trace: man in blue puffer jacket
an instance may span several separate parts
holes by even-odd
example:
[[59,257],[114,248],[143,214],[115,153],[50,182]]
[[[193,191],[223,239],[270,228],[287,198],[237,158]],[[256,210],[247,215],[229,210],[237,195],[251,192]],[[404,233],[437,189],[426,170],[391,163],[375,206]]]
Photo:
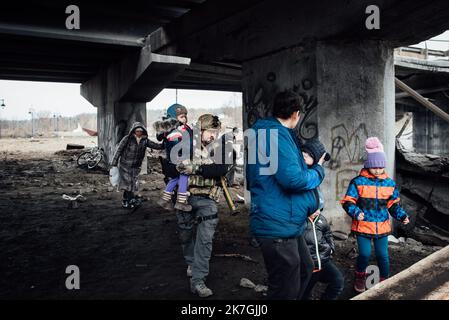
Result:
[[257,148],[257,160],[252,162],[250,149],[247,167],[247,184],[251,195],[250,226],[252,234],[260,244],[268,275],[268,299],[300,299],[304,288],[307,286],[307,279],[301,283],[301,259],[311,260],[307,246],[302,236],[305,230],[307,217],[317,211],[319,207],[319,200],[314,191],[321,183],[324,178],[324,170],[322,166],[325,154],[324,153],[316,165],[308,168],[300,150],[301,145],[294,130],[300,119],[300,114],[303,110],[303,99],[293,91],[285,91],[276,95],[273,106],[273,117],[258,120],[252,128],[256,133],[249,138],[248,144],[249,148]]

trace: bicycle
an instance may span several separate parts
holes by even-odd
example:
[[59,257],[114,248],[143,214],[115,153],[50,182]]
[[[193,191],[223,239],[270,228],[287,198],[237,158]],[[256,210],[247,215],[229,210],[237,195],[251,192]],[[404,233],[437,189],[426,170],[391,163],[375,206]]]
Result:
[[96,146],[87,151],[83,152],[78,156],[77,161],[78,166],[82,167],[86,167],[90,170],[96,168],[100,162],[104,159],[104,152],[103,148],[98,148],[100,147]]

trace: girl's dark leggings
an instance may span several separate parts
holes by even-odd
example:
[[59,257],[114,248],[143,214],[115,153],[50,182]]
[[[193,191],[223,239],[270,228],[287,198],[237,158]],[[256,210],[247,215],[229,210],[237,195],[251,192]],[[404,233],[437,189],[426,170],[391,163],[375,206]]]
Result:
[[381,237],[372,239],[367,237],[361,236],[357,236],[357,240],[359,252],[356,268],[358,272],[365,272],[370,260],[371,254],[371,244],[373,241],[377,263],[380,270],[380,277],[385,278],[389,278],[389,266],[388,243],[388,237],[386,236]]

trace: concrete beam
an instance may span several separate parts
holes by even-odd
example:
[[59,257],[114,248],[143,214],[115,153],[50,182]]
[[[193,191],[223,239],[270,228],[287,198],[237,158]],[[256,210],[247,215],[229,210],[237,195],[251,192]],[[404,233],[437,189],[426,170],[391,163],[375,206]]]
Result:
[[[133,102],[146,102],[150,101],[161,91],[176,79],[185,69],[190,63],[190,59],[181,57],[161,55],[152,53],[151,52],[149,47],[145,47],[141,52],[140,61],[135,72],[136,76],[134,77],[128,78],[128,88],[119,92],[127,92],[118,100],[122,101]],[[122,84],[126,85],[126,82]]]
[[[444,86],[435,87],[431,88],[426,88],[414,90],[418,93],[422,95],[425,95],[449,90],[449,85],[446,85]],[[396,93],[395,97],[396,99],[397,100],[410,97],[410,94],[409,94],[405,92],[399,92],[401,93]]]
[[395,83],[398,88],[407,93],[414,99],[420,103],[423,106],[447,122],[449,122],[449,114],[444,111],[414,90],[408,86],[403,82],[396,78],[395,79]]
[[448,246],[434,253],[392,277],[380,283],[363,293],[353,298],[352,300],[449,300],[449,246]]
[[81,85],[81,94],[95,106],[101,106],[110,101],[133,102],[147,102],[154,98],[160,91],[171,83],[190,63],[190,59],[181,57],[167,56],[152,53],[150,47],[146,46],[136,53],[130,55],[121,61],[112,65],[98,74],[93,78]]
[[91,43],[109,44],[122,46],[141,47],[143,46],[143,38],[137,39],[134,37],[115,35],[104,33],[85,32],[81,30],[75,32],[71,30],[63,29],[57,29],[45,27],[20,25],[13,25],[2,23],[0,23],[0,34],[19,36],[29,36],[39,38],[63,40],[68,40]]
[[416,72],[420,71],[436,73],[436,72],[449,73],[449,61],[442,61],[428,60],[413,58],[399,56],[395,56],[394,61],[396,67],[407,68],[411,72],[415,71]]
[[[177,54],[191,57],[193,61],[200,59],[208,61],[232,60],[242,62],[268,55],[283,49],[299,45],[312,39],[321,40],[348,40],[352,41],[363,40],[379,40],[390,41],[391,47],[416,43],[443,32],[449,28],[449,21],[446,14],[449,4],[446,0],[437,0],[430,5],[426,2],[416,2],[369,0],[360,0],[340,1],[328,0],[315,2],[279,0],[253,1],[249,0],[229,1],[220,1],[208,0],[201,6],[191,11],[147,37],[146,43],[151,45],[154,52],[169,54]],[[366,28],[365,23],[367,16],[365,11],[368,5],[378,5],[381,13],[381,29],[373,31]],[[411,27],[415,32],[410,32]]]
[[212,64],[207,64],[193,63],[168,87],[172,88],[185,89],[211,90],[228,91],[241,91],[242,87],[241,83],[242,79],[242,72],[241,67],[231,66],[227,66]]

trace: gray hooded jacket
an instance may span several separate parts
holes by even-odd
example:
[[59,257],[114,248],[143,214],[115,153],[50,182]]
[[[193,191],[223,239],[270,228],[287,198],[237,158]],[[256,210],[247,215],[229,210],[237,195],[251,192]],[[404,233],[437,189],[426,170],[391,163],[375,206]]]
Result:
[[[140,168],[146,152],[146,148],[150,148],[158,150],[164,149],[163,145],[154,142],[148,139],[148,135],[146,127],[140,122],[135,122],[132,126],[129,132],[120,142],[112,160],[111,166],[117,166],[119,162],[121,167],[134,168]],[[139,144],[138,145],[137,140],[134,134],[134,130],[138,128],[142,128],[144,130],[144,134],[143,134]]]

